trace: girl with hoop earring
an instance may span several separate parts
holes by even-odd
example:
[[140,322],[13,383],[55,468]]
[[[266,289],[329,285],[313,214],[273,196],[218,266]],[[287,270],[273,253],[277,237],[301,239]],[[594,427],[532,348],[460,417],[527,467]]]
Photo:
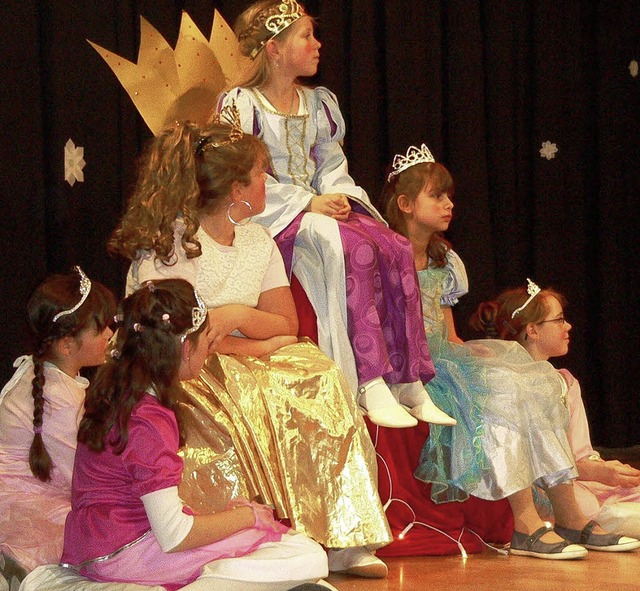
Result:
[[146,281],[180,277],[194,285],[207,307],[211,333],[210,356],[198,378],[185,382],[184,416],[187,423],[181,496],[195,509],[207,512],[219,510],[236,497],[259,498],[262,503],[274,506],[278,517],[289,519],[293,528],[341,554],[340,570],[368,577],[385,577],[388,567],[369,551],[392,541],[377,487],[375,451],[345,376],[335,363],[309,341],[297,342],[298,319],[280,251],[266,228],[248,219],[264,210],[267,150],[261,139],[240,130],[237,110],[231,106],[223,120],[200,127],[184,121],[154,137],[143,156],[137,184],[126,211],[110,241],[109,250],[132,260],[127,280],[127,293],[140,288]]

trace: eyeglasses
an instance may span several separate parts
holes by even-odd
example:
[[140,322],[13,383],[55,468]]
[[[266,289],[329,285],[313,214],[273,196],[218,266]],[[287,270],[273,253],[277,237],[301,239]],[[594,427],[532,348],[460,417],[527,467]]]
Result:
[[563,317],[558,317],[560,318],[549,319],[551,320],[545,320],[538,323],[536,324],[553,323],[560,325],[564,325],[566,322],[568,325],[568,321]]

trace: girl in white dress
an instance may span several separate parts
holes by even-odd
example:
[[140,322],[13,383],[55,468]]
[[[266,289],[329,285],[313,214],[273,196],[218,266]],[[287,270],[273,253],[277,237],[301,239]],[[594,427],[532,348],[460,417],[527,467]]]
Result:
[[[579,476],[572,482],[577,503],[583,514],[609,531],[633,537],[640,537],[640,470],[616,460],[604,460],[591,444],[588,422],[578,380],[567,369],[560,369],[559,373],[563,378],[568,388],[564,400],[569,412],[568,438]],[[542,320],[534,319],[526,339],[518,338],[518,334],[504,328],[510,325],[505,313],[513,306],[512,299],[521,300],[523,295],[521,289],[503,293],[496,300],[482,304],[473,319],[474,327],[488,334],[509,340],[518,339],[533,358],[543,360],[563,356],[568,352],[570,324],[566,321],[563,309],[566,299],[560,294],[545,289],[548,312]],[[548,506],[544,501],[544,491],[537,498],[539,512],[543,515],[548,512]],[[554,520],[553,510],[549,520]]]
[[296,0],[262,0],[251,5],[238,18],[235,28],[241,53],[252,60],[252,68],[243,84],[223,95],[220,106],[238,105],[243,130],[261,138],[269,148],[266,205],[253,219],[269,228],[282,252],[287,270],[294,273],[312,304],[317,319],[318,345],[341,366],[358,398],[358,404],[375,424],[390,427],[412,427],[420,420],[449,425],[454,421],[433,404],[421,384],[434,375],[420,317],[420,298],[409,244],[405,239],[389,229],[363,189],[351,178],[342,146],[346,126],[335,95],[324,87],[309,88],[300,84],[298,78],[317,73],[321,43],[315,38],[313,21]]

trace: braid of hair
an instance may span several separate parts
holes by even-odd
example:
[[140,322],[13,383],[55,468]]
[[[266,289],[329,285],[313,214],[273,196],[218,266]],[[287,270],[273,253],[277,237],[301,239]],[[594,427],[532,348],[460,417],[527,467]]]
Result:
[[48,347],[49,343],[45,341],[37,353],[33,355],[34,367],[34,377],[32,383],[32,394],[34,405],[33,422],[34,432],[34,436],[29,453],[29,465],[33,475],[41,481],[46,482],[50,480],[53,463],[44,443],[42,435],[42,431],[44,408],[44,385],[45,381],[43,356]]

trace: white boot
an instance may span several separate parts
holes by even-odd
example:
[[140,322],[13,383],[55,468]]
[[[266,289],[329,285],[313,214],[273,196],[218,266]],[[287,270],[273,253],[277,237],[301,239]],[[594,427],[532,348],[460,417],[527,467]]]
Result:
[[352,547],[341,549],[331,549],[327,550],[329,569],[330,572],[340,572],[368,578],[385,578],[388,573],[388,569],[385,563],[377,557],[365,547]]
[[399,428],[413,427],[417,425],[417,420],[406,411],[398,402],[381,376],[358,386],[358,404],[364,413],[368,415],[371,421],[375,424],[386,427]]
[[430,423],[449,426],[453,426],[457,424],[456,420],[448,415],[434,404],[424,386],[420,381],[410,383],[394,384],[391,387],[392,393],[401,405],[406,408],[411,415],[419,420]]

